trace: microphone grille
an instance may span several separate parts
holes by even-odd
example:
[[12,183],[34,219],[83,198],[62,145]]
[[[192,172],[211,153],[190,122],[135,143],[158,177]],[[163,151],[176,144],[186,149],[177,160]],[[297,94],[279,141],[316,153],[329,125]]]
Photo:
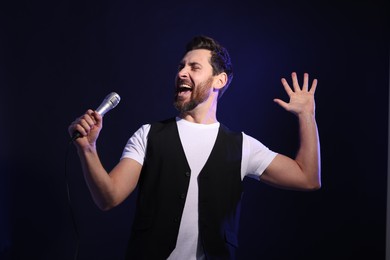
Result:
[[106,99],[108,99],[111,103],[113,107],[113,108],[117,106],[119,104],[120,100],[121,100],[119,95],[115,92],[113,92],[109,94]]
[[103,116],[106,113],[117,106],[120,101],[120,97],[117,93],[113,92],[111,93],[105,97],[104,101],[101,104],[96,110],[99,114]]

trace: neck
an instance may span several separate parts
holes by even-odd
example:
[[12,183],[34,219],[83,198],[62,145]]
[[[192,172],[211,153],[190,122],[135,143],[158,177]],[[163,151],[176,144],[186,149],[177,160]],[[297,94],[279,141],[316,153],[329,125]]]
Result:
[[197,107],[190,111],[181,113],[180,118],[184,119],[190,122],[202,124],[212,124],[218,122],[216,115],[217,105],[217,101],[212,99],[198,105]]

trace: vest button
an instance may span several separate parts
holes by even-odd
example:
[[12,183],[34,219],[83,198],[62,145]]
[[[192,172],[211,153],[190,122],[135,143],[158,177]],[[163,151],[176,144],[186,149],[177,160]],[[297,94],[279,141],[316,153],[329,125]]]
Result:
[[174,220],[175,223],[179,222],[179,218],[177,217],[175,217]]
[[186,172],[185,175],[185,176],[189,177],[190,176],[190,172]]
[[186,194],[184,193],[183,192],[180,196],[181,199],[185,199],[186,198]]

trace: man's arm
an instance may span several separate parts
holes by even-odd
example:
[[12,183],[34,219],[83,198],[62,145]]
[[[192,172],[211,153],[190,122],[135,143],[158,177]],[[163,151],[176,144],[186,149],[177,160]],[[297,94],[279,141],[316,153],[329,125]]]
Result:
[[77,130],[82,136],[74,141],[77,149],[85,179],[93,199],[97,206],[103,210],[107,210],[119,204],[128,197],[131,192],[135,189],[139,178],[142,166],[136,160],[125,158],[120,161],[109,174],[104,168],[99,158],[96,148],[96,141],[102,128],[103,119],[99,114],[89,109],[84,115],[77,119],[69,126],[68,131],[71,136]]
[[265,182],[272,185],[288,189],[307,190],[315,190],[321,188],[321,172],[320,149],[320,144],[317,126],[315,118],[315,106],[314,95],[318,81],[315,78],[309,90],[308,85],[308,74],[304,73],[304,81],[301,89],[299,86],[296,73],[292,73],[293,88],[291,88],[285,79],[282,79],[282,83],[290,99],[289,104],[279,99],[273,100],[288,111],[293,113],[298,117],[299,123],[299,130],[300,144],[297,155],[294,159],[288,157],[280,154],[277,155],[262,175],[260,179]]

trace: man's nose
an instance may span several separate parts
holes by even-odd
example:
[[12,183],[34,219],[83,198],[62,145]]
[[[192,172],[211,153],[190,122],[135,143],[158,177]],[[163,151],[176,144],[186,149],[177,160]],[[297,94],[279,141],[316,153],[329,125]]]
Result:
[[178,77],[181,78],[187,78],[188,76],[188,68],[184,66],[184,67],[179,70],[178,73]]

